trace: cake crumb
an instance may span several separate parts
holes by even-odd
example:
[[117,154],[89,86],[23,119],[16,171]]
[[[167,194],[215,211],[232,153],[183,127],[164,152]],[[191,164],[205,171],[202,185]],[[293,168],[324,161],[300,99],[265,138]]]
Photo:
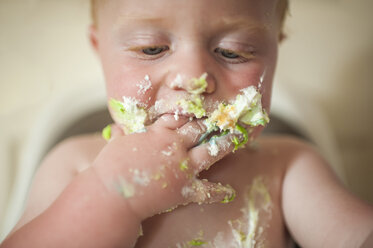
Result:
[[153,83],[151,83],[149,75],[145,75],[144,79],[137,84],[138,89],[139,87],[138,94],[145,94],[150,88],[151,90],[152,84]]

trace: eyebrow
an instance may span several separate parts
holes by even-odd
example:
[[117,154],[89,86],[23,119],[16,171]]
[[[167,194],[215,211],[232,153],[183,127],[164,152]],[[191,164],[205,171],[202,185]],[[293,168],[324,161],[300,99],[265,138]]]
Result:
[[[269,31],[269,27],[257,21],[251,21],[246,18],[240,17],[223,17],[219,19],[212,23],[212,26],[221,28],[224,30],[228,30],[237,29],[235,30],[243,29],[251,33],[265,33]],[[155,17],[150,14],[148,15],[128,14],[126,15],[120,15],[115,22],[113,26],[113,30],[119,30],[123,27],[123,23],[130,21],[140,24],[150,25],[156,25],[161,23],[165,21],[165,19],[161,17]]]
[[237,17],[224,17],[215,23],[215,25],[220,25],[224,26],[225,29],[231,29],[235,28],[236,29],[245,29],[250,30],[253,32],[267,32],[269,29],[269,27],[257,21],[250,21],[245,18]]
[[128,21],[132,21],[137,23],[148,24],[153,24],[160,23],[164,21],[164,18],[151,16],[151,15],[146,16],[148,15],[126,14],[128,15],[120,15],[116,20],[114,24],[113,30],[116,30],[123,26],[123,23],[125,23]]
[[150,16],[152,15],[139,15],[131,14],[129,15],[120,15],[118,18],[119,22],[121,20],[127,20],[125,21],[132,20],[133,20],[145,22],[157,22],[165,20],[163,19],[165,18]]

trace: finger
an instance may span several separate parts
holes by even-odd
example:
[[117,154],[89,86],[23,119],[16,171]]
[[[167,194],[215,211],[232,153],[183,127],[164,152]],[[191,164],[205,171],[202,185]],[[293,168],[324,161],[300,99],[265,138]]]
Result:
[[207,128],[204,124],[204,120],[198,120],[194,120],[189,122],[177,129],[177,132],[180,136],[183,141],[183,142],[187,148],[193,147],[193,146],[197,145],[202,135],[206,133],[207,129]]
[[214,183],[210,182],[205,179],[201,180],[197,179],[192,181],[190,185],[183,187],[181,192],[183,197],[189,201],[200,204],[213,203],[219,202],[226,203],[230,202],[234,200],[236,194],[234,189],[229,185],[224,186],[220,183]]
[[242,141],[242,136],[238,134],[229,133],[229,134],[216,138],[212,139],[207,143],[197,146],[193,148],[189,151],[189,157],[190,161],[194,168],[195,173],[198,173],[209,168],[213,164],[220,160],[227,155],[231,153],[235,149],[235,145],[232,140],[236,137]]
[[168,114],[164,114],[150,127],[155,129],[160,128],[165,128],[169,129],[174,130],[184,125],[188,122],[190,121],[189,118],[190,117],[182,116],[181,116],[177,118],[174,117],[174,115]]

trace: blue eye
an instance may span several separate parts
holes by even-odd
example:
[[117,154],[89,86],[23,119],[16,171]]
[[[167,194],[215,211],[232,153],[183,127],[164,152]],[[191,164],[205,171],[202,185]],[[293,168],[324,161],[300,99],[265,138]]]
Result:
[[232,64],[236,64],[245,63],[249,61],[254,57],[255,57],[254,54],[250,53],[251,54],[245,53],[237,53],[231,50],[227,49],[220,48],[216,48],[214,51],[214,53],[216,53],[218,57],[227,63]]
[[142,49],[142,52],[147,55],[157,55],[165,51],[169,50],[170,49],[166,46],[163,46],[159,47],[150,47]]

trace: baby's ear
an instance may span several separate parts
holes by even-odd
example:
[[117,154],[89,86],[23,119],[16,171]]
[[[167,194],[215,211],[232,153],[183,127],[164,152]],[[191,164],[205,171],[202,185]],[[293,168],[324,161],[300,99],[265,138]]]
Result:
[[97,27],[95,25],[91,24],[89,27],[89,39],[92,47],[97,54],[98,52],[98,34]]

